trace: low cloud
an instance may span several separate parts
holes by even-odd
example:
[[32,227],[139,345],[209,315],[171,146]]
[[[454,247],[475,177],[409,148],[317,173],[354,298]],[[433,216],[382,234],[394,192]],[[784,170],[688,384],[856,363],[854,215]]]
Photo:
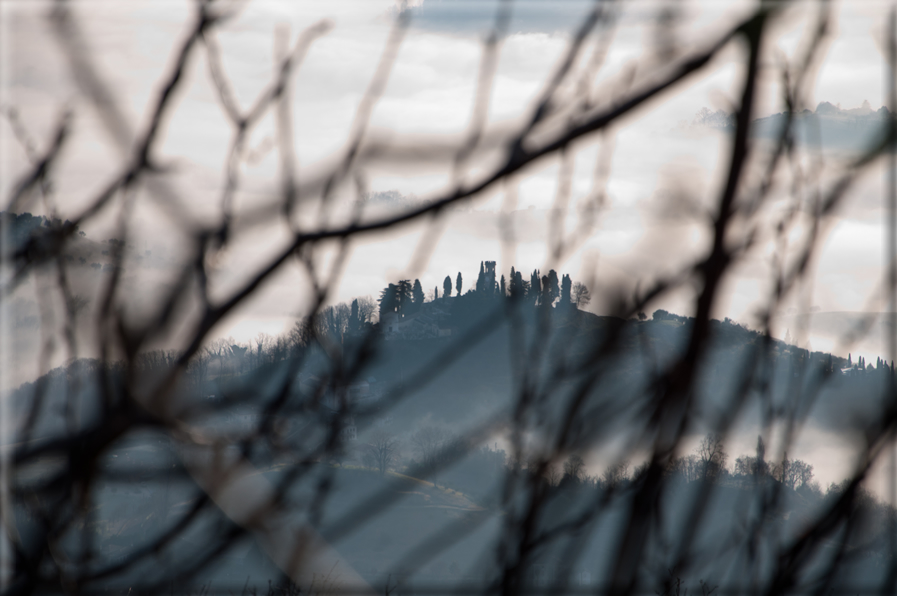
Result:
[[[867,100],[860,107],[847,109],[823,100],[814,110],[806,109],[793,115],[794,140],[799,144],[807,147],[840,153],[855,154],[875,146],[885,133],[885,126],[890,114],[885,106],[874,110]],[[677,129],[682,132],[695,133],[711,131],[734,133],[736,124],[736,115],[722,110],[713,111],[705,107],[696,113],[691,122],[681,121]],[[752,131],[755,138],[773,140],[778,138],[787,120],[787,113],[783,112],[754,120]]]
[[[489,31],[494,25],[499,4],[498,0],[426,0],[411,8],[412,22],[415,26],[429,30],[451,33],[468,34],[479,34]],[[569,31],[581,23],[587,13],[595,4],[590,0],[555,0],[549,3],[539,0],[519,0],[513,5],[509,31],[513,33],[552,33],[562,31]]]
[[[874,111],[867,100],[859,108],[845,109],[827,102],[820,102],[815,111],[805,110],[795,115],[795,141],[809,147],[842,153],[858,153],[873,147],[881,138],[885,131],[885,126],[890,114],[886,106]],[[755,137],[772,139],[777,138],[786,122],[787,115],[783,112],[755,121]]]

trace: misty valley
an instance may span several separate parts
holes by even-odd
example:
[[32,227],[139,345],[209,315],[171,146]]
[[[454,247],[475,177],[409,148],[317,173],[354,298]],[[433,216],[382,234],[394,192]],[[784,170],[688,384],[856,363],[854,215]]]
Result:
[[[590,590],[608,581],[633,511],[632,497],[655,475],[664,478],[657,496],[658,518],[640,560],[640,578],[661,592],[673,584],[747,588],[774,569],[776,548],[817,538],[806,532],[814,518],[858,489],[844,543],[815,545],[805,573],[822,573],[831,557],[845,558],[838,577],[875,587],[887,569],[887,522],[895,512],[873,494],[846,481],[823,487],[814,480],[814,465],[764,444],[762,425],[789,418],[845,437],[875,424],[883,388],[895,372],[881,358],[874,365],[799,348],[728,320],[710,320],[688,407],[699,415],[681,421],[699,444],[652,460],[650,422],[689,349],[695,320],[661,310],[628,318],[595,315],[577,307],[588,302],[589,289],[565,276],[515,273],[497,280],[494,262],[483,262],[473,287],[465,291],[460,273],[426,298],[416,280],[389,284],[376,303],[369,298],[324,308],[277,339],[262,336],[246,345],[219,340],[191,359],[165,404],[146,402],[177,364],[179,353],[160,350],[139,355],[130,369],[89,359],[76,360],[13,392],[18,427],[28,430],[14,481],[17,528],[27,549],[48,508],[69,506],[57,488],[73,466],[88,465],[93,494],[84,503],[84,522],[55,540],[69,561],[85,560],[94,585],[117,591],[135,584],[152,585],[159,568],[194,585],[237,590],[285,585],[274,542],[236,521],[233,501],[254,500],[259,490],[281,507],[280,524],[314,533],[320,545],[320,564],[304,578],[313,589],[368,588],[397,594],[464,589],[514,580],[528,589]],[[235,483],[248,485],[248,494],[236,497],[209,485],[200,468],[230,469],[245,468]],[[748,453],[731,453],[720,431],[757,435],[757,447]],[[688,542],[689,573],[680,577],[669,544]],[[494,553],[510,547],[513,580]],[[159,417],[174,415],[182,423],[166,432]],[[509,535],[508,518],[527,519]]]

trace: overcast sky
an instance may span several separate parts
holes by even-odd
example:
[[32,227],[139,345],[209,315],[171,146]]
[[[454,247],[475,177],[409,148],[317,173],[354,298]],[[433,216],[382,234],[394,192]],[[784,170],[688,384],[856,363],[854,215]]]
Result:
[[[739,92],[736,80],[744,55],[734,46],[707,69],[661,101],[653,102],[613,130],[614,154],[608,185],[609,199],[594,235],[559,267],[579,279],[613,280],[667,271],[704,248],[704,238],[684,210],[670,209],[666,189],[683,188],[697,203],[711,202],[726,164],[727,138],[722,132],[685,127],[702,107],[727,110]],[[251,2],[220,34],[225,67],[244,110],[271,77],[274,27],[287,23],[292,36],[323,17],[333,20],[333,30],[313,45],[293,84],[295,144],[300,174],[339,152],[388,34],[396,4],[390,0],[314,2]],[[493,19],[494,2],[416,2],[414,26],[405,40],[384,96],[373,113],[372,128],[397,134],[450,135],[463,131],[469,118],[483,39]],[[75,135],[58,174],[59,211],[72,214],[114,171],[121,158],[72,81],[65,56],[48,23],[48,4],[7,2],[2,6],[4,33],[3,103],[17,108],[34,138],[44,141],[64,106],[75,108]],[[544,213],[555,199],[558,162],[548,160],[530,169],[519,180],[517,208],[537,213],[521,220],[514,262],[504,263],[496,225],[503,195],[491,192],[451,217],[424,271],[407,271],[421,228],[388,238],[375,238],[356,246],[335,300],[372,293],[404,274],[417,275],[429,291],[447,274],[474,276],[480,260],[497,260],[503,272],[513,265],[526,271],[546,265]],[[161,78],[191,20],[191,2],[90,2],[76,4],[86,42],[123,111],[140,130]],[[160,150],[196,214],[212,214],[220,192],[222,168],[231,132],[215,99],[203,56],[195,55]],[[811,303],[823,311],[863,310],[882,268],[881,171],[873,172],[828,229]],[[512,122],[526,112],[569,41],[569,31],[589,4],[575,1],[549,3],[520,1],[504,42],[490,107],[489,123]],[[883,2],[838,3],[836,28],[806,106],[812,109],[823,100],[851,109],[867,101],[874,110],[882,104],[884,67],[881,52]],[[637,2],[627,5],[600,77],[614,82],[629,65],[654,51],[652,16],[657,5]],[[746,13],[751,3],[687,2],[680,22],[681,38],[688,49]],[[369,188],[425,198],[446,187],[446,171],[370,171]],[[737,279],[721,314],[748,322],[762,287],[762,267]],[[245,189],[237,204],[247,205],[276,191],[277,156],[272,153],[245,169]],[[790,58],[811,24],[805,5],[798,5],[773,33],[772,43]],[[583,143],[577,154],[572,205],[588,192],[594,160],[602,141],[599,137]],[[6,193],[26,163],[4,122],[2,163]],[[290,315],[299,306],[283,299],[283,291],[297,283],[295,276],[283,276],[268,295],[278,306],[259,303],[258,314]],[[779,88],[771,83],[762,88],[757,117],[780,111]],[[139,212],[147,243],[165,243],[152,212]],[[273,140],[273,122],[269,117],[253,133],[249,146],[258,148]],[[685,311],[684,297],[671,297],[668,308]],[[655,243],[678,243],[675,257]],[[274,239],[263,233],[254,249]],[[657,216],[657,204],[667,204],[665,217]]]
[[[677,196],[700,206],[712,204],[726,166],[728,139],[724,132],[689,125],[701,108],[728,110],[739,93],[737,78],[745,55],[734,45],[698,76],[624,120],[610,135],[586,140],[577,147],[568,228],[578,224],[577,205],[588,194],[597,153],[612,140],[613,156],[607,184],[608,197],[593,234],[560,264],[548,263],[545,222],[557,191],[558,161],[544,160],[517,178],[516,250],[503,253],[497,224],[505,194],[494,191],[450,213],[427,265],[411,272],[412,253],[427,229],[411,226],[389,236],[370,237],[356,244],[333,301],[376,293],[389,282],[405,276],[419,277],[428,291],[459,271],[472,280],[481,260],[497,260],[502,271],[553,266],[582,280],[595,280],[593,311],[602,312],[601,287],[633,283],[671,270],[706,250],[707,234]],[[294,137],[300,178],[340,152],[390,29],[397,4],[390,0],[249,3],[219,33],[224,66],[244,110],[271,79],[274,29],[286,25],[293,40],[306,27],[326,17],[334,29],[313,44],[293,83]],[[57,172],[58,208],[62,216],[76,212],[121,165],[121,154],[72,79],[66,53],[49,25],[49,3],[3,3],[3,105],[15,107],[34,139],[43,147],[62,109],[74,109],[74,134]],[[372,130],[399,135],[457,136],[469,120],[483,40],[493,21],[495,2],[431,1],[412,3],[414,18],[383,97],[373,112]],[[142,130],[160,81],[192,19],[192,2],[90,2],[74,4],[86,45],[134,131]],[[881,169],[867,174],[842,210],[828,224],[812,293],[790,310],[865,311],[882,270]],[[187,77],[158,151],[196,219],[215,216],[231,131],[213,92],[204,55],[198,52],[188,66]],[[569,33],[590,3],[571,0],[552,4],[527,0],[517,3],[504,43],[489,110],[489,124],[513,123],[525,114],[568,43]],[[837,23],[804,108],[826,101],[846,109],[868,104],[876,110],[883,102],[883,2],[836,3]],[[298,271],[287,271],[220,333],[252,337],[258,328],[277,333],[300,308],[306,297]],[[628,67],[656,51],[653,2],[627,3],[599,79],[612,85]],[[752,3],[684,2],[678,30],[684,49],[693,49],[745,14]],[[769,247],[741,268],[717,314],[749,323],[767,287]],[[371,191],[393,191],[421,201],[446,188],[448,169],[389,170],[368,170]],[[269,151],[259,161],[246,165],[237,209],[276,197],[278,159]],[[220,264],[219,280],[239,279],[239,272],[285,240],[286,235],[265,229],[232,251]],[[147,203],[137,203],[135,232],[145,247],[176,255],[174,227]],[[796,5],[772,32],[770,46],[793,59],[812,22],[809,3]],[[2,182],[6,195],[27,162],[6,121],[0,127]],[[781,111],[780,88],[767,75],[755,116],[762,117]],[[265,118],[250,137],[250,149],[262,149],[274,139],[273,118]],[[680,292],[655,305],[688,314],[688,294]],[[817,337],[815,349],[838,349]],[[108,229],[87,229],[94,236],[105,239]],[[137,284],[139,296],[147,296],[145,279]]]

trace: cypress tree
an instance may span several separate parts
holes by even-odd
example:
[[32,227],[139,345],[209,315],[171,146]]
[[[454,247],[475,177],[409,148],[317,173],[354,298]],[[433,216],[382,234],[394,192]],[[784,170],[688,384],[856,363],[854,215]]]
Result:
[[456,288],[457,296],[460,296],[462,291],[462,283],[463,281],[461,272],[459,271],[457,276],[456,278],[456,282],[455,286]]
[[351,334],[357,333],[360,328],[359,312],[359,308],[357,299],[354,299],[351,305],[351,309],[350,316],[348,323],[348,332]]
[[420,306],[424,301],[424,293],[419,279],[415,279],[414,282],[412,292],[412,301],[415,306]]
[[486,276],[485,275],[484,263],[485,262],[481,261],[480,266],[478,277],[476,283],[475,289],[478,294],[484,293],[485,287]]
[[560,298],[560,305],[565,306],[563,307],[569,306],[572,302],[572,281],[569,275],[565,274],[562,279]]
[[552,288],[550,279],[547,275],[542,277],[541,284],[542,282],[542,295],[540,299],[540,305],[550,308],[553,303]]
[[413,294],[412,283],[408,280],[400,280],[396,287],[396,294],[397,312],[402,313],[406,312],[406,307],[412,303]]
[[381,316],[387,313],[395,312],[399,309],[398,288],[395,284],[390,284],[381,293],[379,300],[379,311]]
[[547,277],[548,281],[548,289],[550,300],[553,305],[554,300],[558,298],[560,294],[559,285],[559,280],[556,271],[552,269],[549,273]]
[[537,268],[531,275],[529,292],[528,297],[531,298],[534,304],[538,303],[539,298],[541,294],[541,279]]

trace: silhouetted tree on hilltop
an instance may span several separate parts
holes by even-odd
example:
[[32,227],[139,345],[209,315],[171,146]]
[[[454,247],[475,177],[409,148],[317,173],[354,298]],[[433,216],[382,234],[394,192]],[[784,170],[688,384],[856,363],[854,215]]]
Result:
[[527,296],[530,300],[532,304],[538,304],[542,291],[542,286],[540,274],[538,269],[535,269],[531,275],[529,286],[529,290]]
[[569,274],[564,274],[562,280],[560,298],[560,305],[566,308],[572,305],[572,281]]
[[398,287],[394,284],[390,283],[381,293],[379,300],[379,312],[382,318],[383,314],[397,312],[399,303],[398,300]]
[[547,276],[548,284],[549,305],[553,305],[560,295],[558,275],[556,271],[552,269]]
[[424,300],[424,293],[419,279],[415,279],[414,282],[412,292],[412,301],[414,305],[418,307],[423,304]]

